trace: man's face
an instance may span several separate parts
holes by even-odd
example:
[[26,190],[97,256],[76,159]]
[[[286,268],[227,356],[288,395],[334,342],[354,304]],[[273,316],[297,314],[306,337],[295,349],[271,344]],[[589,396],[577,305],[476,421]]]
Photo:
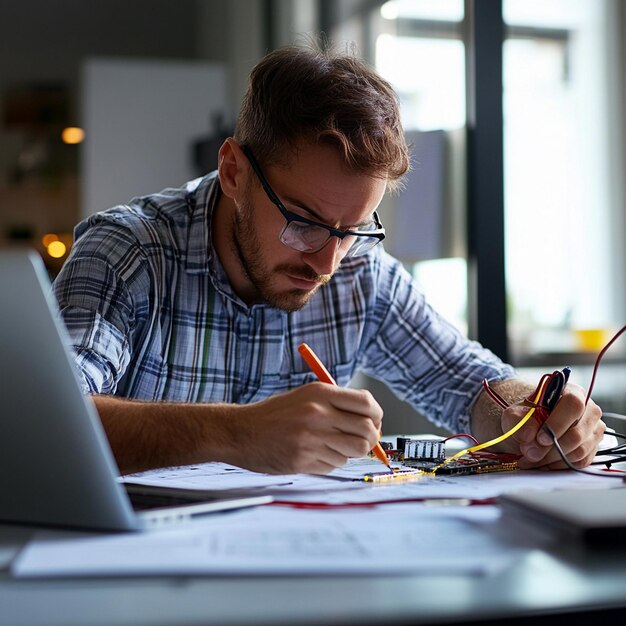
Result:
[[[339,239],[332,237],[320,251],[305,253],[291,249],[280,241],[279,236],[287,221],[267,196],[250,166],[246,186],[237,203],[232,234],[233,248],[255,294],[255,300],[265,302],[276,308],[292,311],[302,308],[322,285],[328,282],[347,253],[346,247],[338,245]],[[269,166],[264,168],[263,173],[274,191],[288,210],[301,216],[342,230],[356,228],[370,221],[385,191],[386,181],[346,171],[335,148],[315,145],[296,153],[288,167]]]

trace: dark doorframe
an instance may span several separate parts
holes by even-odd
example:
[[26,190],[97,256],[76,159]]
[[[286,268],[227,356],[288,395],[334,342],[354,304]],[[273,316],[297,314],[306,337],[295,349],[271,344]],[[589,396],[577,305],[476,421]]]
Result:
[[465,0],[467,113],[467,225],[468,251],[468,320],[470,337],[477,340],[505,360],[509,359],[507,335],[504,241],[503,97],[502,58],[504,31],[501,0]]

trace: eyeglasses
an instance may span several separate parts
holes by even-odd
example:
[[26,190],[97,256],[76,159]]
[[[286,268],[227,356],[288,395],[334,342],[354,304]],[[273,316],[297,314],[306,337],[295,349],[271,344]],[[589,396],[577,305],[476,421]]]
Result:
[[332,237],[338,238],[338,246],[347,251],[345,256],[359,256],[370,250],[385,238],[385,230],[376,212],[373,213],[371,222],[361,227],[357,230],[340,230],[304,217],[290,211],[286,208],[272,189],[263,174],[258,163],[247,146],[242,146],[243,151],[270,201],[278,208],[285,219],[286,223],[281,232],[279,238],[282,243],[295,250],[307,253],[314,253],[322,249]]

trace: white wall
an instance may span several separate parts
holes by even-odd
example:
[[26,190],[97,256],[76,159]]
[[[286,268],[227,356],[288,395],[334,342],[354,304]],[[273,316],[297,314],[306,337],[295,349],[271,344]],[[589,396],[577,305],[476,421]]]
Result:
[[169,186],[178,186],[198,175],[193,168],[192,143],[212,131],[212,118],[215,113],[229,110],[229,95],[225,67],[220,64],[196,61],[101,59],[91,59],[84,62],[81,84],[82,123],[86,133],[81,156],[81,177],[83,181],[81,207],[82,217],[125,201],[137,195],[155,192]]

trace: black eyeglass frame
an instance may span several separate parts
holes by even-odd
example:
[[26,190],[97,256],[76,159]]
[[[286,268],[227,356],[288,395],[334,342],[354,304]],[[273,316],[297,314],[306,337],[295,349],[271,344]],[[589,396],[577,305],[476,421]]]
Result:
[[315,250],[305,251],[312,253],[317,252],[323,248],[328,242],[332,236],[337,237],[341,242],[345,237],[352,236],[360,238],[366,237],[379,240],[367,249],[368,250],[372,248],[386,238],[385,230],[375,210],[372,216],[377,229],[369,231],[347,230],[341,230],[294,213],[288,210],[283,204],[271,187],[263,174],[259,165],[248,146],[242,145],[242,149],[270,201],[277,207],[287,222],[286,229],[290,222],[298,222],[324,229],[328,231],[329,237],[320,247]]

